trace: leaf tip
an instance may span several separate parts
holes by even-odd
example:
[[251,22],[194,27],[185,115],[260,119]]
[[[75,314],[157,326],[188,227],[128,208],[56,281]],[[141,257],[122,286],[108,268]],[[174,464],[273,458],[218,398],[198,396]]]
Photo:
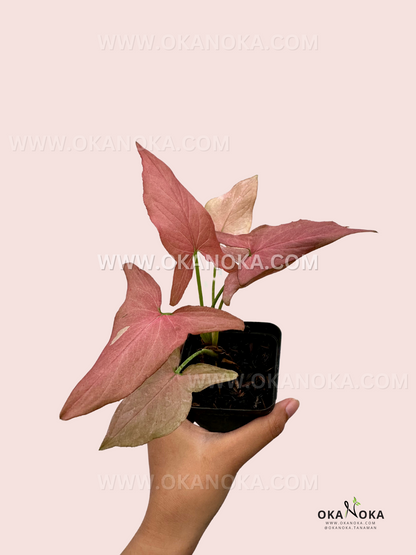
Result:
[[66,406],[68,405],[67,401],[61,410],[61,411],[59,415],[59,418],[64,421],[70,420],[70,419],[74,417],[74,415],[71,415],[70,407]]
[[141,151],[145,150],[145,148],[144,147],[140,145],[140,143],[136,141],[135,143],[136,145],[137,150],[141,155]]
[[355,230],[355,229],[347,227],[347,229],[353,229],[353,231],[359,232],[360,233],[367,232],[374,233],[378,233],[378,231],[377,230],[369,229],[359,229]]
[[229,382],[230,381],[238,379],[239,376],[237,372],[233,371],[230,370],[230,378]]
[[102,451],[108,449],[112,447],[111,442],[106,436],[102,442],[99,448],[99,451]]

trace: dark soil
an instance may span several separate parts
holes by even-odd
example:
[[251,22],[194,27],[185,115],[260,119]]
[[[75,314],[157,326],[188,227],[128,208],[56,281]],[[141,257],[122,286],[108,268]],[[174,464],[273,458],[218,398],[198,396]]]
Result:
[[182,357],[183,360],[201,348],[208,348],[219,354],[218,358],[214,358],[207,355],[200,355],[192,360],[190,364],[202,362],[237,372],[238,378],[232,381],[211,386],[198,393],[193,394],[193,407],[201,407],[225,409],[266,409],[273,403],[273,387],[272,380],[274,376],[277,344],[273,336],[258,333],[224,332],[219,334],[219,347],[214,347],[203,344],[200,336],[191,336],[186,343]]

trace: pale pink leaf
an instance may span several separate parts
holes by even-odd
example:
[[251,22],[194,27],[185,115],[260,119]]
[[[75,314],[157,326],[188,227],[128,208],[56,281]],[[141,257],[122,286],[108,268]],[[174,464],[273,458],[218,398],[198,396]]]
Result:
[[250,255],[244,260],[239,269],[228,275],[225,282],[223,298],[225,304],[229,305],[232,297],[239,288],[244,287],[261,278],[284,269],[302,256],[312,251],[329,244],[347,235],[370,231],[373,230],[353,229],[341,226],[332,221],[318,222],[306,220],[298,220],[298,221],[276,226],[263,225],[255,229],[248,234],[236,235],[216,233],[220,243],[232,248],[248,249]]
[[205,208],[210,214],[214,222],[216,231],[233,234],[244,234],[249,232],[251,228],[253,208],[257,196],[258,182],[258,175],[239,182],[229,191],[223,195],[212,199],[206,203]]
[[121,402],[112,418],[109,428],[100,448],[102,450],[116,446],[127,447],[135,447],[171,433],[186,419],[192,404],[192,392],[197,392],[211,385],[236,379],[238,373],[206,364],[197,364],[188,366],[181,374],[175,374],[174,370],[178,367],[180,356],[177,349],[159,370],[150,377],[137,389]]
[[[175,272],[171,295],[170,304],[175,305],[180,301],[192,275],[192,256],[198,251],[214,262],[221,260],[222,252],[216,236],[214,224],[211,217],[207,211],[187,190],[178,180],[168,166],[147,150],[137,144],[137,148],[142,160],[143,170],[143,198],[150,218],[159,231],[160,238],[165,248],[178,263]],[[183,260],[186,267],[182,267]]]
[[160,288],[151,276],[132,264],[123,266],[128,282],[126,299],[116,315],[110,339],[93,367],[72,391],[61,412],[61,418],[65,420],[91,412],[107,404],[124,398],[137,388],[165,362],[170,354],[186,340],[188,333],[197,334],[234,329],[244,330],[244,323],[239,319],[226,312],[206,307],[185,306],[168,315],[160,313],[161,299]]

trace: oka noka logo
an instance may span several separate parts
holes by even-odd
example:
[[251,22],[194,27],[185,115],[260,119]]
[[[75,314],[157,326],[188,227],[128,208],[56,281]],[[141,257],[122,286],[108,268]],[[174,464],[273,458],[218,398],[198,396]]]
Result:
[[318,518],[323,519],[346,519],[349,513],[358,519],[372,519],[374,520],[379,518],[384,519],[384,516],[382,510],[359,510],[356,508],[362,504],[357,501],[356,497],[353,498],[352,508],[351,509],[348,501],[344,501],[344,505],[346,509],[345,516],[341,510],[327,510],[329,511],[321,510],[318,513]]

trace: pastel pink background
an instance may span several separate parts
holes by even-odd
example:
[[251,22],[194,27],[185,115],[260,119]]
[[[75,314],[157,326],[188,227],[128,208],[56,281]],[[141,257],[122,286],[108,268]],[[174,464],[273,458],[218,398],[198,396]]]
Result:
[[[141,521],[147,502],[148,491],[101,491],[97,475],[147,473],[147,448],[97,451],[115,407],[111,405],[86,417],[63,423],[57,415],[72,387],[89,370],[108,339],[114,314],[126,295],[123,273],[99,270],[97,253],[165,253],[141,202],[141,165],[136,151],[12,151],[10,135],[120,136],[229,136],[229,151],[155,151],[202,203],[226,191],[239,180],[259,173],[259,192],[253,225],[284,223],[295,219],[334,220],[343,225],[376,229],[380,233],[351,236],[319,252],[319,271],[285,271],[236,294],[231,311],[246,320],[273,321],[284,331],[280,375],[348,373],[357,384],[364,373],[408,375],[408,389],[283,389],[278,397],[299,397],[302,406],[281,437],[245,466],[243,474],[260,474],[266,483],[271,474],[319,476],[317,490],[233,491],[201,542],[196,553],[307,553],[333,554],[411,552],[414,505],[414,410],[414,185],[415,80],[414,7],[411,2],[314,1],[195,2],[71,1],[10,2],[1,24],[3,64],[2,111],[2,341],[2,510],[7,520],[0,541],[3,553],[88,554],[114,555],[121,551]],[[169,35],[318,35],[318,50],[274,51],[104,51],[99,48],[98,34]],[[364,508],[381,508],[386,518],[375,531],[327,531],[317,517],[318,510],[339,508],[355,495]],[[155,272],[167,309],[172,272]],[[184,300],[196,302],[194,281]]]

